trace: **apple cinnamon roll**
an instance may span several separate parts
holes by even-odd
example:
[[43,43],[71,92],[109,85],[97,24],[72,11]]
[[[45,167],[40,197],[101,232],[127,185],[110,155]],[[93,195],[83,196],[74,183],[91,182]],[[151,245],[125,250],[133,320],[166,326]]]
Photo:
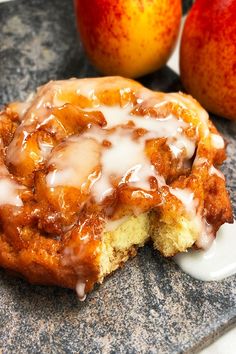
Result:
[[232,212],[224,177],[218,168],[226,157],[224,140],[210,121],[207,113],[192,97],[179,93],[164,93],[151,91],[134,81],[118,77],[107,77],[91,79],[72,79],[64,81],[52,81],[41,87],[24,102],[15,102],[7,105],[0,115],[0,226],[0,265],[26,278],[32,283],[57,285],[76,289],[80,299],[97,283],[101,283],[104,278],[136,254],[138,248],[151,239],[155,248],[165,256],[172,256],[191,247],[206,248],[214,238],[217,230],[223,223],[232,221]]

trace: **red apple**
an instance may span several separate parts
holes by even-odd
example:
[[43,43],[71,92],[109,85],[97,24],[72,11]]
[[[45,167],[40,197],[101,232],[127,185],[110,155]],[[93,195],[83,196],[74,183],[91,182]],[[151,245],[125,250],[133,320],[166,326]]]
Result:
[[181,16],[181,0],[75,0],[75,6],[78,26],[83,44],[88,55],[91,61],[99,71],[105,74],[112,75],[120,75],[130,77],[138,77],[156,70],[165,64],[171,53],[177,37]]
[[183,84],[187,91],[200,101],[205,108],[213,113],[227,118],[236,120],[236,0],[196,0],[187,18],[182,36],[180,56],[180,65],[181,77]]

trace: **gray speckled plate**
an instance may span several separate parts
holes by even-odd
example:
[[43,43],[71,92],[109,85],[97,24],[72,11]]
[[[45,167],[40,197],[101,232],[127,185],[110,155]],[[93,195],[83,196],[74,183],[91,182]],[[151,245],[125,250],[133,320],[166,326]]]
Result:
[[[217,336],[236,322],[236,277],[232,276],[223,281],[207,283],[195,280],[180,271],[172,261],[163,259],[147,245],[139,253],[138,257],[128,262],[123,269],[116,272],[90,294],[85,303],[79,303],[73,291],[58,288],[33,286],[21,280],[12,278],[0,270],[0,351],[4,353],[156,353],[187,353],[194,352],[210,343]],[[68,0],[18,0],[11,2],[0,4],[0,102],[4,103],[16,99],[22,99],[39,85],[51,79],[67,78],[73,76],[81,77],[97,75],[85,59],[80,45],[77,40],[73,15],[72,2]],[[219,118],[213,120],[228,141],[228,159],[224,166],[235,211],[236,205],[236,174],[235,170],[236,124]],[[180,89],[179,77],[167,67],[156,73],[145,77],[140,81],[150,88],[168,91]]]

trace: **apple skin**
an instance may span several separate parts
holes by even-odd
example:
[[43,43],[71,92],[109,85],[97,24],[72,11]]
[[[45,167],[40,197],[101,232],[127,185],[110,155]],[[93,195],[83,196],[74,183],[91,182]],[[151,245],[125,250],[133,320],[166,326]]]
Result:
[[182,11],[181,4],[181,0],[74,0],[78,27],[83,44],[89,58],[96,68],[101,72],[108,75],[120,75],[133,78],[155,71],[164,65],[168,59],[174,47],[178,34]]
[[236,120],[236,0],[196,0],[187,18],[184,28],[181,42],[180,57],[180,69],[182,82],[186,90],[198,100],[209,111],[217,115],[230,119]]

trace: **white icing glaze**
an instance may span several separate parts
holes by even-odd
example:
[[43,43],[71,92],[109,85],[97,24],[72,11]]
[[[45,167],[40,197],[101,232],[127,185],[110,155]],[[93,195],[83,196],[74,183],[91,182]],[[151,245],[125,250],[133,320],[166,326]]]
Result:
[[0,181],[0,205],[4,205],[7,204],[17,206],[23,206],[23,203],[19,195],[19,189],[23,189],[24,187],[19,185],[14,181],[9,178],[5,177],[7,178],[1,178]]
[[118,125],[127,124],[131,119],[130,112],[132,108],[132,107],[128,105],[128,106],[121,108],[119,105],[111,106],[100,105],[96,107],[83,109],[86,112],[97,111],[95,110],[102,112],[105,118],[107,123],[106,128],[111,128]]
[[140,97],[144,102],[146,99],[150,101],[152,106],[157,107],[159,107],[165,105],[166,103],[171,102],[175,103],[181,106],[185,109],[188,109],[192,111],[196,116],[198,116],[204,128],[202,130],[202,134],[203,132],[205,137],[209,134],[208,121],[209,117],[207,112],[203,109],[199,103],[191,97],[180,93],[165,93],[165,94],[158,92],[159,97],[153,96],[152,92],[148,90],[144,89],[141,89],[139,95],[140,93]]
[[193,162],[194,167],[202,166],[203,164],[208,163],[208,160],[206,158],[200,157],[201,158],[197,157],[199,158],[195,158],[194,163]]
[[183,133],[183,129],[187,127],[187,125],[184,121],[177,119],[174,115],[170,115],[165,118],[157,118],[146,116],[130,115],[131,106],[127,106],[122,109],[117,106],[99,106],[97,109],[102,112],[107,122],[106,128],[111,128],[118,125],[125,124],[129,122],[133,122],[135,124],[135,128],[141,128],[151,132],[155,132],[151,138],[168,137],[167,142],[175,158],[181,153],[184,149],[186,153],[186,158],[190,159],[193,155],[195,150],[195,142],[186,137]]
[[169,93],[168,96],[173,100],[174,98],[175,102],[176,102],[181,105],[185,108],[189,109],[197,115],[200,119],[204,127],[204,133],[206,137],[209,134],[208,123],[209,116],[206,110],[202,108],[200,104],[195,100],[191,97],[186,95],[175,93]]
[[[101,160],[102,172],[100,177],[93,185],[92,191],[96,200],[100,202],[112,192],[113,188],[111,182],[111,177],[116,178],[121,178],[120,183],[128,182],[131,186],[147,190],[150,190],[149,177],[153,176],[156,178],[160,185],[165,184],[163,177],[159,176],[150,162],[145,153],[145,143],[150,134],[145,135],[137,140],[132,140],[130,130],[121,128],[117,128],[114,132],[110,133],[107,138],[112,145],[108,148],[103,149]],[[97,130],[93,129],[84,135],[97,139]]]
[[125,216],[116,220],[112,220],[108,219],[106,222],[105,226],[105,230],[106,232],[110,232],[115,230],[128,219],[128,216]]
[[[87,138],[95,140],[101,144],[103,140],[108,140],[112,145],[108,148],[102,148],[101,158],[95,156],[93,161],[89,163],[92,168],[96,166],[95,159],[101,166],[101,172],[100,177],[93,184],[92,191],[97,201],[101,202],[107,195],[111,194],[113,190],[113,186],[111,182],[111,177],[120,179],[120,183],[128,182],[131,186],[146,190],[150,190],[149,177],[154,176],[162,187],[165,183],[163,177],[158,175],[145,153],[145,144],[147,140],[163,137],[167,137],[167,142],[171,145],[172,149],[176,148],[180,152],[185,152],[187,158],[191,158],[195,150],[195,143],[183,135],[183,128],[186,127],[186,123],[172,115],[162,119],[157,119],[148,116],[142,117],[136,116],[129,114],[131,108],[128,106],[122,109],[117,107],[106,107],[100,106],[96,108],[104,114],[109,126],[104,129],[93,127],[89,129],[79,136],[67,139],[67,146],[66,151],[60,152],[50,159],[49,164],[54,164],[57,168],[47,176],[47,182],[50,187],[58,185],[68,185],[76,187],[81,186],[82,180],[78,175],[81,174],[82,164],[89,160],[86,155],[91,147],[80,147],[81,139]],[[132,134],[136,128],[143,128],[148,132],[134,141]],[[127,122],[131,121],[135,124],[130,128],[120,127],[116,125],[129,123]],[[77,157],[82,155],[86,157],[80,161]],[[113,130],[107,129],[116,126]],[[70,144],[75,145],[70,149]]]
[[199,248],[205,249],[209,248],[214,238],[213,230],[212,229],[211,225],[208,224],[204,217],[201,216],[197,209],[198,205],[198,200],[194,197],[194,193],[189,189],[187,188],[183,189],[177,188],[169,188],[170,193],[174,195],[181,201],[184,206],[186,211],[189,215],[194,223],[199,235],[196,243]]
[[102,165],[102,174],[100,179],[94,185],[93,193],[97,200],[100,201],[112,191],[112,186],[110,182],[110,176],[118,177],[122,177],[123,183],[130,173],[129,183],[134,186],[145,189],[150,189],[148,179],[154,172],[150,170],[152,166],[145,155],[144,148],[144,140],[140,141],[135,141],[130,138],[130,133],[122,130],[123,129],[119,129],[109,137],[109,141],[112,143],[112,147],[104,151],[101,161]]
[[225,180],[225,178],[222,172],[217,169],[212,165],[211,165],[209,169],[209,174],[212,175],[216,175],[222,179]]
[[86,284],[79,281],[78,281],[76,285],[76,290],[75,288],[78,297],[80,301],[84,301],[86,298],[85,288]]
[[209,224],[207,222],[205,218],[200,218],[201,224],[200,222],[201,227],[201,231],[199,235],[199,237],[196,243],[197,246],[202,249],[207,250],[211,245],[214,239],[214,235],[212,226]]
[[76,93],[79,95],[85,96],[85,97],[90,99],[94,99],[96,98],[95,93],[95,89],[94,84],[89,83],[89,84],[84,83],[84,85],[77,89]]
[[[225,178],[222,172],[216,168],[212,165],[210,165],[209,170],[208,169],[210,177],[212,175],[216,175],[222,179],[225,180]],[[194,167],[203,166],[201,165],[208,164],[208,160],[206,158],[202,158],[202,157],[200,158],[196,158],[194,161]]]
[[223,149],[225,145],[224,142],[223,138],[220,135],[216,134],[211,134],[211,142],[213,147],[217,149]]
[[194,194],[191,190],[187,188],[183,189],[177,188],[169,188],[170,192],[174,195],[182,202],[185,207],[186,211],[191,214],[192,217],[196,212],[197,202],[195,198],[194,200]]
[[174,157],[177,158],[181,155],[182,151],[182,149],[180,147],[176,146],[178,144],[174,144],[170,143],[168,144],[171,151]]
[[216,238],[209,249],[205,251],[199,250],[191,250],[185,253],[182,253],[174,257],[175,261],[183,271],[197,279],[206,281],[221,280],[227,277],[236,273],[236,221],[234,221],[234,224],[224,224],[220,229],[217,234]]
[[182,132],[181,128],[187,127],[187,124],[183,121],[178,119],[173,115],[171,115],[166,118],[156,118],[148,116],[149,115],[144,116],[134,115],[130,113],[133,108],[132,106],[128,105],[122,108],[118,106],[106,106],[102,105],[95,108],[88,108],[83,111],[92,111],[97,110],[102,112],[107,122],[106,128],[108,129],[114,127],[118,125],[123,125],[128,123],[132,121],[135,125],[136,128],[141,128],[145,129],[149,131],[154,131],[159,133],[159,137],[170,137],[177,134],[178,128],[181,133]]
[[49,158],[48,165],[54,167],[55,169],[47,174],[46,179],[48,186],[51,188],[58,186],[70,186],[80,188],[91,178],[97,167],[99,162],[100,148],[98,144],[95,140],[82,137],[78,137],[73,139],[68,139],[66,142],[59,145],[55,151],[53,151],[51,157]]
[[53,147],[53,145],[47,142],[43,142],[42,140],[42,142],[38,142],[40,150],[41,150],[41,154],[44,160],[46,160],[50,153]]
[[194,154],[196,147],[195,142],[191,140],[184,135],[179,131],[178,132],[174,138],[168,137],[167,142],[170,149],[174,157],[177,158],[181,155],[184,150],[186,157],[186,159],[191,159]]

